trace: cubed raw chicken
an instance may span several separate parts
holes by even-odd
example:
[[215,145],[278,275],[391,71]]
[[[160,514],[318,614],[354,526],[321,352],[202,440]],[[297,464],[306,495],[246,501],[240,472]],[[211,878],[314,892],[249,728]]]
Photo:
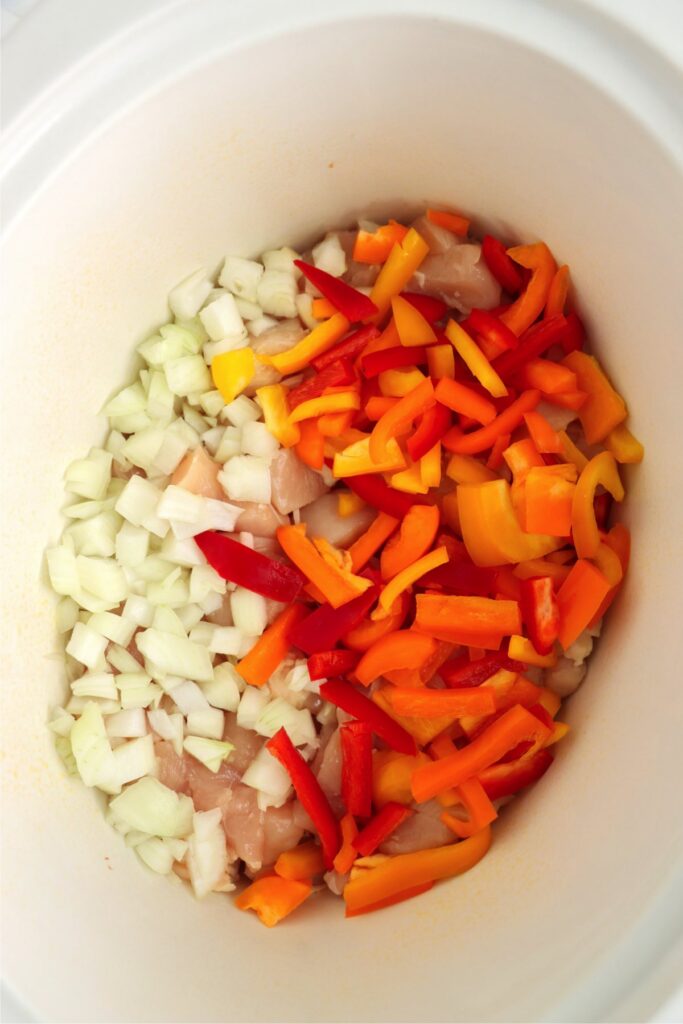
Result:
[[[483,258],[480,244],[461,241],[455,234],[439,229],[439,251],[430,251],[409,283],[408,289],[420,293],[427,293],[438,297],[451,306],[466,314],[473,308],[492,309],[500,304],[501,294],[500,286],[489,270]],[[428,232],[426,226],[429,222],[424,218],[419,218],[414,225],[420,233],[429,233],[432,238],[436,235],[432,224]]]
[[447,844],[454,841],[455,837],[453,832],[439,820],[444,807],[434,800],[415,806],[415,813],[405,820],[379,849],[381,853],[392,855],[414,852]]
[[328,798],[333,809],[338,814],[344,813],[341,799],[341,776],[342,760],[340,731],[336,727],[330,734],[329,727],[325,726],[320,734],[322,754],[319,750],[314,761],[313,769],[323,790]]
[[[265,331],[257,337],[250,338],[249,343],[254,353],[264,355],[275,355],[292,348],[304,335],[305,331],[298,319],[288,319],[282,321],[275,326]],[[245,392],[251,396],[257,388],[270,384],[276,383],[281,379],[281,375],[274,368],[256,360],[255,374]]]
[[376,511],[367,506],[349,516],[340,516],[338,510],[338,493],[328,493],[301,509],[301,521],[307,524],[307,534],[311,537],[322,537],[337,548],[347,548],[365,531],[376,517]]
[[274,537],[277,527],[288,524],[288,519],[277,511],[272,504],[242,501],[230,502],[244,510],[237,520],[235,526],[235,531],[244,531],[252,534],[257,537]]
[[172,475],[170,483],[179,486],[198,495],[219,500],[225,500],[225,492],[219,483],[217,478],[222,467],[209,456],[203,446],[200,445],[184,457]]
[[271,496],[272,504],[279,513],[286,515],[311,503],[324,494],[328,489],[320,474],[303,463],[292,449],[281,449],[271,462]]

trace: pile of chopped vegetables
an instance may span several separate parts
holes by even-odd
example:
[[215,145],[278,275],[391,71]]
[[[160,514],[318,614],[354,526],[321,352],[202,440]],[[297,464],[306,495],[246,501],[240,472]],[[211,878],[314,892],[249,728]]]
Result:
[[596,358],[585,351],[585,330],[572,302],[569,271],[542,242],[507,248],[490,234],[476,242],[466,217],[431,208],[411,225],[361,223],[357,231],[330,232],[302,258],[288,247],[264,253],[259,261],[229,255],[216,282],[200,269],[170,291],[173,320],[138,347],[145,367],[103,407],[111,427],[105,444],[67,467],[68,525],[46,559],[65,644],[69,697],[49,723],[67,770],[108,795],[107,819],[151,870],[190,882],[197,897],[241,888],[235,903],[271,927],[325,887],[344,898],[347,917],[386,907],[471,868],[486,854],[501,805],[543,776],[569,726],[556,718],[562,701],[580,685],[601,620],[621,587],[629,558],[629,531],[612,520],[612,504],[625,498],[619,465],[641,461],[644,449],[625,426],[627,407]]

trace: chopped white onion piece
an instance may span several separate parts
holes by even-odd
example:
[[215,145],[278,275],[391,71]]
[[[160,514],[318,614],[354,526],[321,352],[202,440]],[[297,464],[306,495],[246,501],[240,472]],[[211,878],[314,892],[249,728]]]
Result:
[[176,793],[152,777],[145,777],[132,784],[110,802],[110,809],[115,820],[122,822],[133,829],[157,836],[183,838],[188,836],[192,830],[193,803],[189,797]]
[[[187,580],[180,578],[169,578],[161,582],[150,582],[146,588],[146,596],[152,605],[163,605],[173,608],[180,608],[189,602],[189,588]],[[177,567],[180,572],[180,567]]]
[[184,735],[184,719],[181,713],[169,714],[162,710],[147,711],[148,720],[151,728],[162,738],[171,742],[176,754],[180,757],[182,753],[182,747]]
[[87,672],[71,684],[72,693],[78,697],[84,697],[103,698],[111,700],[118,700],[118,693],[114,675],[109,672]]
[[278,441],[271,433],[263,422],[253,421],[245,424],[242,429],[241,440],[242,449],[245,454],[270,459],[278,452],[280,446]]
[[147,396],[141,382],[136,382],[125,387],[115,395],[104,405],[102,412],[109,418],[123,417],[145,412],[147,405]]
[[283,247],[279,249],[269,250],[263,253],[261,259],[266,271],[271,271],[286,272],[294,275],[297,280],[301,275],[301,271],[295,266],[294,261],[300,259],[300,255],[290,247]]
[[199,314],[199,318],[212,341],[219,341],[226,338],[240,337],[243,341],[246,337],[246,331],[233,295],[227,292],[222,292],[219,297],[204,307]]
[[298,291],[295,275],[289,271],[279,270],[266,270],[258,286],[257,293],[257,299],[258,303],[266,313],[277,317],[292,318],[297,315],[296,298]]
[[[181,432],[172,425],[164,430],[162,443],[151,465],[151,472],[156,475],[168,476],[174,472],[186,454],[190,446],[186,436],[181,436]],[[183,422],[177,419],[177,423]]]
[[296,304],[299,317],[306,327],[311,330],[318,326],[320,321],[313,316],[312,309],[312,305],[313,297],[306,292],[300,292],[296,298]]
[[218,771],[222,763],[234,749],[234,744],[226,741],[221,741],[193,735],[187,735],[183,743],[183,749],[205,765],[208,769],[214,773]]
[[219,284],[235,295],[252,302],[256,301],[257,290],[258,284],[264,274],[264,268],[262,264],[256,261],[248,260],[241,257],[227,256],[219,276]]
[[118,673],[138,673],[142,671],[142,667],[139,661],[127,650],[119,645],[112,644],[107,651],[106,656],[107,661]]
[[88,703],[93,703],[98,707],[100,712],[103,716],[113,714],[119,712],[122,708],[120,701],[103,698],[88,698],[72,695],[66,705],[66,711],[71,714],[78,716],[82,715]]
[[210,615],[219,610],[223,603],[223,597],[219,594],[215,592],[209,592],[203,599],[198,602],[202,610],[205,615]]
[[[65,517],[80,520],[89,519],[103,511],[113,507],[114,501],[107,498],[99,501],[89,500],[76,502],[66,507],[62,510]],[[109,487],[107,492],[109,495]]]
[[186,637],[187,633],[180,618],[173,609],[163,606],[155,607],[152,624],[153,628],[162,632],[170,633],[176,636]]
[[92,448],[86,459],[76,460],[67,467],[64,479],[67,490],[84,498],[98,500],[104,498],[111,475],[111,469],[112,457],[111,453],[99,448]]
[[248,650],[253,644],[253,637],[246,638],[240,630],[234,626],[214,626],[213,631],[208,641],[208,650],[213,653],[227,656],[242,657],[246,645]]
[[263,315],[263,310],[257,303],[236,297],[236,302],[237,308],[243,320],[250,321],[259,320]]
[[129,522],[136,526],[141,526],[150,532],[163,539],[169,528],[168,522],[162,520],[156,513],[157,507],[161,497],[161,491],[148,480],[138,475],[134,475],[128,480],[115,505],[115,510]]
[[58,594],[66,596],[76,596],[80,588],[80,582],[75,555],[71,547],[62,544],[47,550],[46,555],[46,562],[51,585],[53,590]]
[[210,710],[210,707],[206,698],[198,685],[190,680],[185,680],[168,691],[169,695],[181,712],[186,716],[192,712]]
[[227,462],[222,470],[218,475],[218,480],[230,499],[236,500],[251,501],[261,503],[270,503],[271,497],[271,478],[269,461],[255,456],[244,455],[234,457]]
[[202,443],[211,455],[215,456],[218,450],[225,431],[225,427],[217,426],[204,432],[201,437]]
[[208,648],[217,627],[215,624],[201,620],[191,631],[189,635],[192,642],[206,646]]
[[70,639],[66,647],[66,652],[77,660],[91,669],[95,667],[107,648],[107,639],[95,630],[79,621],[75,625]]
[[70,631],[78,620],[79,609],[75,601],[69,597],[62,597],[57,604],[56,613],[56,626],[58,633],[62,634]]
[[207,416],[218,417],[224,407],[225,403],[220,391],[213,389],[200,395],[200,404]]
[[106,717],[105,726],[107,734],[110,738],[135,738],[147,736],[146,714],[143,709],[126,709]]
[[96,613],[90,616],[87,624],[98,633],[110,640],[125,647],[130,643],[136,628],[136,623],[125,618],[121,615],[108,612]]
[[245,347],[246,336],[232,336],[216,341],[210,341],[205,344],[203,348],[203,357],[207,365],[211,366],[216,357],[230,351],[234,351]]
[[239,585],[230,596],[230,605],[234,626],[246,636],[253,637],[261,636],[267,625],[267,603],[264,597]]
[[154,463],[155,458],[160,450],[164,439],[164,428],[156,426],[151,426],[132,434],[127,438],[122,449],[124,455],[135,466],[149,472]]
[[187,864],[194,893],[197,898],[202,898],[214,889],[227,870],[228,864],[226,838],[222,823],[221,808],[215,808],[209,811],[195,813],[193,817],[193,833],[189,838],[187,854]]
[[145,776],[154,774],[156,767],[156,761],[153,744],[152,735],[146,735],[126,742],[115,748],[114,753],[120,784],[123,785]]
[[173,564],[187,568],[199,567],[204,565],[205,561],[203,554],[191,537],[181,540],[171,533],[164,539],[160,551],[161,556]]
[[297,709],[279,696],[266,705],[260,713],[254,725],[255,731],[261,735],[271,738],[281,728],[285,728],[292,742],[296,746],[307,744],[315,744],[316,738],[315,727],[310,712],[306,709]]
[[264,315],[256,320],[251,321],[249,325],[249,329],[251,336],[255,338],[274,327],[278,325],[278,321],[272,317]]
[[189,400],[183,404],[183,419],[197,434],[202,435],[210,425],[197,409],[194,408]]
[[175,409],[175,397],[168,386],[165,374],[160,370],[153,370],[149,376],[147,388],[147,413],[152,419],[170,421],[173,417]]
[[265,688],[258,688],[251,686],[247,686],[243,692],[237,712],[236,719],[238,725],[246,729],[253,729],[262,711],[268,703],[270,699],[269,694]]
[[176,395],[184,397],[194,392],[202,392],[208,390],[212,384],[211,376],[203,357],[199,355],[188,355],[170,361],[164,364],[164,370],[169,388]]
[[319,685],[321,680],[312,681],[308,669],[307,662],[303,661],[297,661],[285,677],[285,686],[290,690],[295,693],[303,691],[309,691],[316,694],[319,693]]
[[156,554],[152,554],[143,560],[135,569],[135,573],[140,581],[160,583],[167,579],[170,573],[175,571],[178,566]]
[[129,591],[127,580],[121,568],[113,559],[92,557],[80,555],[75,559],[81,587],[98,598],[105,599],[115,606],[127,598]]
[[114,461],[121,470],[128,471],[131,467],[129,461],[122,455],[122,448],[126,439],[120,431],[116,430],[111,430],[105,443],[105,450],[111,453]]
[[188,733],[198,736],[213,739],[222,739],[224,728],[224,715],[222,710],[212,707],[207,707],[206,709],[195,711],[190,711],[187,715],[187,727]]
[[169,293],[168,298],[169,305],[174,316],[180,320],[190,320],[196,315],[211,291],[213,286],[204,268],[200,268],[177,284]]
[[95,702],[90,701],[86,704],[80,717],[73,725],[69,738],[78,771],[85,785],[98,787],[109,793],[119,793],[120,787],[114,754],[107,736],[101,710]]
[[73,540],[76,553],[88,556],[108,557],[114,554],[116,533],[121,524],[121,518],[112,510],[105,510],[91,517],[76,522],[69,526],[65,532]]
[[242,432],[240,428],[229,426],[223,432],[220,443],[217,448],[214,457],[217,462],[224,463],[229,459],[241,453],[242,449]]
[[286,802],[291,791],[291,780],[286,770],[264,745],[254,758],[242,777],[242,783],[264,794],[268,798],[267,805],[272,806],[280,806]]
[[135,845],[135,852],[147,867],[159,874],[168,874],[172,869],[174,858],[172,851],[166,844],[165,840],[158,837],[150,837]]
[[245,686],[245,682],[237,672],[232,664],[228,662],[224,662],[214,668],[214,679],[210,682],[201,684],[202,692],[210,705],[214,708],[232,712],[236,712],[240,702],[240,695]]
[[120,527],[115,540],[115,555],[118,562],[124,566],[135,567],[146,558],[148,553],[150,536],[147,530],[126,520]]
[[314,265],[318,268],[335,277],[341,277],[346,271],[347,267],[346,254],[340,242],[338,234],[333,233],[328,235],[312,249],[312,253]]
[[73,715],[60,706],[53,710],[51,719],[49,723],[50,730],[59,736],[68,737],[76,720]]
[[210,565],[201,565],[192,568],[190,575],[190,601],[199,603],[210,593],[215,593],[222,596],[226,591],[226,582]]
[[221,413],[221,418],[227,420],[232,426],[240,428],[249,422],[255,421],[260,419],[262,414],[261,408],[254,400],[243,394],[242,394],[229,403],[225,405]]
[[177,609],[177,616],[186,632],[189,632],[194,626],[200,622],[203,617],[203,611],[198,604],[189,603],[181,608]]
[[138,626],[149,627],[152,623],[154,613],[154,609],[144,597],[137,595],[130,595],[125,603],[122,612],[123,617],[133,622]]

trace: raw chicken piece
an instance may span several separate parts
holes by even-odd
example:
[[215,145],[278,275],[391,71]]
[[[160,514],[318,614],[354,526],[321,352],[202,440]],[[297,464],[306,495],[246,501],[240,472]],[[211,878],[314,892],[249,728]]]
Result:
[[169,788],[189,796],[188,760],[186,756],[178,756],[175,751],[171,742],[166,740],[158,740],[154,745],[155,754],[157,759],[157,772],[159,781]]
[[379,852],[391,855],[413,852],[447,844],[455,840],[454,833],[439,820],[443,809],[437,801],[433,800],[415,807],[415,813],[402,823],[388,839],[379,848]]
[[184,457],[172,475],[170,483],[202,496],[225,501],[225,493],[217,479],[222,467],[209,456],[204,448],[200,445]]
[[[249,343],[255,354],[274,355],[287,350],[294,346],[304,335],[304,330],[298,319],[288,319],[265,331],[257,337],[251,338]],[[282,376],[272,367],[262,363],[257,358],[255,374],[246,390],[246,395],[252,395],[257,388],[280,381]]]
[[[344,810],[341,798],[341,775],[342,763],[341,738],[339,729],[335,728],[325,746],[320,758],[320,750],[316,757],[313,769],[316,773],[319,782],[328,799],[335,814],[341,816]],[[324,741],[325,728],[321,733],[321,749]]]
[[376,517],[376,511],[366,506],[349,516],[340,516],[338,512],[338,493],[328,493],[301,509],[301,521],[307,523],[307,533],[309,537],[323,537],[336,547],[347,548],[365,531]]
[[578,688],[586,675],[587,667],[586,662],[576,663],[565,657],[561,657],[556,666],[547,670],[545,674],[545,685],[560,697],[565,698],[574,693]]
[[248,532],[258,537],[274,537],[277,528],[288,523],[287,518],[279,513],[271,504],[242,501],[230,502],[244,510],[237,520],[235,526],[235,530]]
[[460,245],[466,240],[460,238],[447,229],[430,221],[425,214],[415,220],[411,225],[420,235],[429,247],[429,256],[440,255],[451,250],[455,244]]
[[277,511],[285,515],[308,505],[327,492],[328,488],[319,473],[305,465],[298,457],[292,449],[281,449],[271,462],[271,495],[272,503]]
[[231,742],[235,748],[231,754],[229,760],[230,765],[241,776],[260,750],[264,742],[263,738],[254,732],[243,728],[237,724],[236,715],[232,713],[226,713],[223,737],[225,741]]
[[425,218],[419,218],[414,225],[430,246],[430,252],[412,278],[408,286],[408,290],[434,295],[467,315],[473,308],[492,309],[500,304],[501,292],[500,286],[488,269],[481,253],[481,247],[478,243],[462,242],[452,233],[429,223]]
[[290,801],[278,808],[270,807],[264,814],[264,837],[262,859],[264,865],[272,864],[277,858],[282,853],[298,844],[304,832],[304,828],[297,823],[294,805],[294,801]]
[[222,598],[222,605],[214,612],[210,613],[205,616],[206,620],[213,624],[221,626],[229,626],[233,625],[233,621],[231,607],[231,595],[228,591]]

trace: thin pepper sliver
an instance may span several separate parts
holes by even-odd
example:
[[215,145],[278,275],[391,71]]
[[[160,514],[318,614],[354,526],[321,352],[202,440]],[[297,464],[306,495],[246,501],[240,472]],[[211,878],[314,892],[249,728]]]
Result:
[[372,855],[383,842],[410,816],[414,813],[412,808],[400,803],[388,802],[382,807],[371,821],[360,831],[353,841],[354,846],[360,855],[364,857]]
[[533,388],[522,393],[490,423],[475,431],[465,434],[452,430],[443,437],[443,446],[452,452],[462,454],[477,454],[486,450],[492,446],[497,438],[501,435],[510,433],[522,422],[524,415],[534,409],[540,401],[541,393]]
[[318,325],[306,336],[289,350],[270,356],[258,356],[261,361],[273,366],[279,373],[286,375],[299,372],[309,365],[314,359],[330,349],[343,337],[349,327],[349,320],[340,313],[336,315]]
[[206,531],[193,538],[209,563],[222,578],[276,601],[291,602],[298,596],[307,579],[297,568],[276,561],[222,534],[212,531]]
[[266,684],[273,673],[285,658],[293,642],[290,637],[296,626],[306,615],[306,607],[302,604],[293,604],[286,607],[255,643],[249,652],[235,666],[237,673],[252,686],[260,687]]
[[326,298],[330,301],[335,308],[351,322],[355,322],[368,319],[377,313],[377,307],[368,297],[340,279],[302,260],[296,259],[294,264],[314,287]]
[[337,608],[352,600],[371,586],[371,581],[355,575],[318,550],[318,545],[307,538],[305,524],[278,527],[276,533],[277,539],[285,553],[290,559],[321,592],[332,607]]
[[372,701],[358,691],[350,684],[342,680],[330,680],[320,685],[321,696],[357,719],[368,724],[372,731],[392,749],[402,753],[413,755],[417,754],[417,746],[412,736]]
[[341,786],[342,798],[348,812],[356,817],[369,818],[372,812],[372,734],[368,723],[357,721],[343,723],[340,727],[340,733],[342,760],[342,775]]
[[410,630],[399,630],[380,638],[366,651],[356,667],[356,677],[362,685],[367,686],[387,672],[399,669],[419,668],[435,651],[436,643],[432,638]]
[[328,604],[323,604],[295,625],[290,634],[291,643],[310,656],[325,651],[331,651],[340,640],[363,620],[378,595],[378,587],[372,586],[361,595],[337,609]]

